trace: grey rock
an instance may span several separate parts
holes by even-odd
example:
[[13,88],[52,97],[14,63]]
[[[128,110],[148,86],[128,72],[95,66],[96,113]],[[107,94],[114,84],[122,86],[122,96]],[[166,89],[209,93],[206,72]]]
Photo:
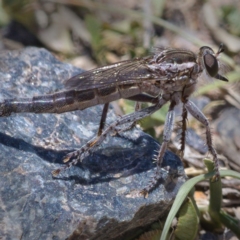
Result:
[[[96,134],[101,113],[102,105],[83,110],[61,114],[36,114],[30,113],[18,114],[0,118],[0,239],[20,239],[24,240],[47,239],[127,239],[134,237],[148,225],[166,216],[180,187],[185,180],[184,171],[180,159],[175,155],[168,151],[165,156],[163,166],[168,166],[169,171],[163,171],[163,177],[154,191],[145,199],[138,192],[148,185],[155,171],[155,165],[152,160],[155,151],[159,149],[159,144],[148,135],[137,128],[125,133],[121,136],[110,136],[94,153],[79,164],[64,172],[57,178],[52,178],[51,171],[62,166],[62,159],[65,154],[79,147]],[[21,51],[0,52],[0,101],[6,98],[21,97],[31,97],[35,95],[44,94],[63,89],[63,81],[82,71],[68,64],[59,62],[47,50],[35,48],[27,48]],[[108,123],[113,122],[116,117],[111,110],[108,116]]]

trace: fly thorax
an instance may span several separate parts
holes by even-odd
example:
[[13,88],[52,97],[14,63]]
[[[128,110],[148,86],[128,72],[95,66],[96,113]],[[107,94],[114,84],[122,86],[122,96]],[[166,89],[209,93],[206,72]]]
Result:
[[190,77],[192,81],[192,84],[194,80],[196,82],[198,77],[200,76],[203,71],[202,67],[200,66],[202,65],[197,64],[196,63],[193,67]]
[[186,85],[184,89],[183,88],[182,96],[185,100],[187,98],[195,91],[196,87],[196,82],[192,83],[194,84],[190,84]]

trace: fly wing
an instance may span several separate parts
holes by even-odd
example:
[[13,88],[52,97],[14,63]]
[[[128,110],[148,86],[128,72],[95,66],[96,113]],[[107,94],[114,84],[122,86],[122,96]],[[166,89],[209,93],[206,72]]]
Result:
[[122,85],[136,83],[147,80],[165,80],[167,76],[160,76],[152,71],[148,66],[153,57],[146,57],[148,58],[143,58],[131,60],[124,61],[87,71],[73,77],[66,81],[65,85],[67,89],[84,90],[99,88],[105,87],[109,87],[117,85]]

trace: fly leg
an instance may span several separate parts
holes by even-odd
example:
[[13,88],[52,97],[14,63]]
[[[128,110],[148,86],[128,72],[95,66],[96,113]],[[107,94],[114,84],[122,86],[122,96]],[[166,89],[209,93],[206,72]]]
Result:
[[[129,98],[131,100],[135,100],[136,102],[135,107],[135,111],[137,111],[141,109],[141,103],[144,102],[158,103],[158,98],[149,96],[144,94],[138,94],[134,96]],[[98,131],[97,135],[100,136],[104,128],[106,120],[109,104],[110,103],[105,103],[103,109],[100,122]],[[125,129],[121,130],[122,131],[126,131],[133,128],[135,126],[136,122],[133,122],[132,124]]]
[[175,115],[174,108],[176,104],[175,101],[172,101],[170,105],[168,113],[166,117],[166,121],[165,123],[163,137],[163,141],[157,156],[156,157],[157,166],[157,170],[154,177],[148,186],[141,191],[141,194],[145,197],[147,196],[150,191],[154,188],[161,177],[161,172],[160,174],[161,166],[165,152],[166,152],[168,143],[170,140],[174,124]]
[[[103,109],[100,122],[98,131],[97,136],[100,136],[102,134],[106,121],[107,114],[109,105],[109,103],[105,103]],[[136,122],[134,122],[132,123],[124,129],[121,129],[121,133],[123,131],[125,131],[132,129],[135,126]],[[135,111],[137,111],[141,109],[141,104],[140,102],[136,102],[135,107]]]
[[186,108],[185,103],[183,103],[182,110],[182,117],[181,122],[182,124],[181,129],[182,127],[181,131],[182,129],[180,140],[180,157],[183,158],[185,148],[186,138],[187,121],[187,115],[188,113]]
[[[133,96],[127,99],[131,100],[136,101],[135,106],[135,112],[141,110],[142,106],[142,103],[145,102],[153,103],[157,104],[159,102],[159,98],[158,97],[154,97],[144,94],[138,94],[134,96]],[[133,122],[129,125],[125,127],[127,128],[121,129],[121,130],[116,133],[118,133],[130,130],[131,129],[136,125],[136,121],[134,122]]]
[[[143,102],[147,102],[151,103],[156,104],[159,102],[159,98],[158,97],[154,97],[144,94],[138,94],[128,98],[126,99],[136,101],[135,106],[135,112],[136,112],[142,109],[142,104]],[[116,134],[127,131],[131,129],[136,125],[136,121],[133,122],[124,128],[121,128],[123,129],[117,131]]]
[[[103,108],[100,122],[98,131],[97,136],[100,136],[102,134],[106,121],[107,114],[109,105],[109,103],[105,103]],[[135,123],[135,122],[133,123],[125,129],[123,131],[129,130],[130,129],[134,127]],[[141,107],[136,107],[141,103],[137,102],[136,101],[135,111],[137,111],[141,109]]]
[[[123,128],[120,129],[116,131],[115,135],[116,133],[116,135],[122,132],[126,132],[126,131],[130,130],[136,126],[137,121],[133,121],[133,122]],[[136,102],[135,105],[135,112],[137,112],[137,111],[141,110],[141,102]]]
[[107,114],[109,105],[109,103],[105,103],[103,109],[100,122],[98,131],[97,136],[100,136],[101,135],[105,125],[106,121]]
[[188,100],[185,103],[186,108],[191,114],[191,115],[204,125],[206,128],[206,139],[209,152],[212,154],[213,158],[215,175],[213,180],[217,180],[219,177],[220,176],[219,171],[219,162],[216,151],[213,146],[212,139],[212,138],[209,121],[208,120],[202,112],[197,107],[194,103]]
[[111,132],[117,131],[117,127],[121,125],[137,121],[145,117],[150,115],[162,107],[166,102],[165,100],[161,99],[160,99],[159,103],[149,107],[127,115],[121,117],[111,124],[102,132],[100,136],[97,136],[92,139],[82,146],[80,149],[70,153],[66,155],[66,156],[63,161],[67,163],[63,168],[57,169],[52,172],[53,176],[57,176],[60,172],[80,162],[86,157],[90,155],[95,149],[97,147],[102,143]]

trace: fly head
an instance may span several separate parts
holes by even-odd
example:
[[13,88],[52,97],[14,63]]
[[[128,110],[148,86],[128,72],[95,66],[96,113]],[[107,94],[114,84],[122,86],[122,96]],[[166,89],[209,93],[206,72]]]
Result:
[[199,56],[200,58],[200,64],[201,64],[203,69],[205,69],[209,76],[216,78],[216,79],[224,81],[228,81],[228,79],[218,73],[219,71],[219,63],[217,58],[219,54],[223,52],[224,50],[223,44],[220,44],[218,52],[215,54],[213,50],[210,47],[206,46],[201,47],[200,50]]

